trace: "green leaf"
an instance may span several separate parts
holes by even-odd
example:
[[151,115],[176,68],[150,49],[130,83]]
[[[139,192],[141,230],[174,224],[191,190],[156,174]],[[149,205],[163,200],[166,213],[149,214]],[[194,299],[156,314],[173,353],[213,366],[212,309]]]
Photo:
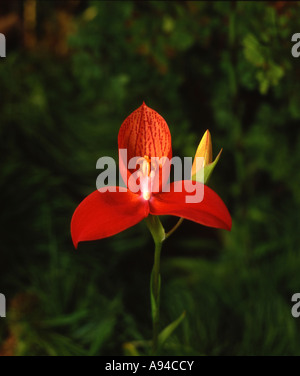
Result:
[[257,67],[260,67],[264,65],[265,61],[265,57],[266,53],[265,50],[260,43],[253,34],[247,34],[244,39],[243,41],[244,51],[244,55],[246,59],[247,60],[252,64]]
[[186,312],[185,310],[178,319],[174,321],[170,324],[159,334],[158,341],[158,347],[161,348],[165,342],[172,334],[182,321],[185,318]]
[[[208,184],[207,183],[215,167],[219,160],[222,150],[223,149],[221,149],[218,155],[213,162],[209,164],[204,167],[204,173],[202,178],[202,174],[197,174],[197,173],[192,176],[192,180],[195,181],[197,181],[204,184]],[[203,181],[202,179],[203,177]]]

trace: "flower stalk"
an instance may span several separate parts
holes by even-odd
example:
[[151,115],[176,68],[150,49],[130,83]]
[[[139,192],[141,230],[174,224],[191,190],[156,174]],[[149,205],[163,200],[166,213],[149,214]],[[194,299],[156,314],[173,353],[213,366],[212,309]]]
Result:
[[152,353],[156,353],[158,346],[159,327],[160,313],[160,290],[161,286],[160,265],[160,259],[162,246],[162,242],[157,242],[155,245],[155,249],[154,264],[152,272],[151,285],[151,296],[153,296],[152,311],[153,313],[152,318],[153,322],[153,326]]
[[152,235],[155,244],[154,263],[151,275],[150,285],[151,307],[153,328],[152,347],[152,354],[156,353],[158,348],[159,327],[160,313],[160,291],[161,287],[160,264],[160,260],[161,254],[162,244],[165,239],[165,231],[158,216],[149,215],[146,219],[147,225]]

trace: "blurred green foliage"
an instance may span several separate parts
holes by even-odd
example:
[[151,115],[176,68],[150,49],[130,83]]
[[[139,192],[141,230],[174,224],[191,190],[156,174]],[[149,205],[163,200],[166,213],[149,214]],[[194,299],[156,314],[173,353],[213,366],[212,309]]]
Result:
[[[71,242],[69,227],[72,213],[81,200],[95,188],[97,159],[105,155],[116,157],[118,130],[123,120],[144,101],[167,120],[172,134],[174,155],[193,156],[205,129],[210,128],[215,153],[224,148],[221,159],[209,183],[225,201],[233,216],[232,233],[203,227],[187,221],[164,245],[162,259],[162,327],[187,310],[186,318],[166,344],[163,354],[191,355],[300,355],[300,322],[291,316],[291,296],[300,290],[299,270],[300,176],[300,76],[299,61],[291,56],[291,36],[299,30],[300,2],[270,2],[106,1],[58,2],[37,2],[35,43],[29,47],[23,40],[25,29],[8,41],[7,58],[0,61],[0,124],[1,237],[0,292],[6,295],[8,303],[7,319],[0,319],[0,353],[19,355],[119,355],[138,350],[145,353],[139,341],[151,338],[149,281],[153,260],[153,243],[144,223],[109,239],[83,244],[75,251]],[[11,1],[20,18],[26,2]],[[176,222],[176,218],[162,218],[167,230]],[[131,341],[137,341],[137,347],[132,349]]]

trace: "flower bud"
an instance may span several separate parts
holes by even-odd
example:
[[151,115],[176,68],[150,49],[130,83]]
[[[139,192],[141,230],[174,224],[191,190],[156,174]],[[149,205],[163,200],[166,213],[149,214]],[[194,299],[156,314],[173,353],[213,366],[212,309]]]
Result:
[[[192,179],[194,181],[198,181],[202,183],[206,184],[209,178],[221,155],[222,148],[217,156],[213,162],[212,146],[211,137],[209,130],[207,130],[204,134],[197,149],[194,160],[191,173]],[[197,158],[202,158],[202,163],[197,162]]]

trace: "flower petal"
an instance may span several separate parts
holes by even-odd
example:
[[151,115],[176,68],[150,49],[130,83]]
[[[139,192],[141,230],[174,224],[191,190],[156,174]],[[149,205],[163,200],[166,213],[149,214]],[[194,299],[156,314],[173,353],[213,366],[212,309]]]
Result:
[[134,157],[141,157],[148,156],[149,158],[154,157],[168,157],[170,160],[172,156],[171,137],[169,128],[164,118],[144,103],[130,115],[125,120],[121,126],[118,137],[118,141],[119,149],[127,149],[128,155],[128,160]]
[[[170,184],[170,192],[159,193],[152,196],[149,202],[150,206],[150,214],[157,215],[172,215],[188,219],[206,226],[230,230],[232,225],[232,220],[227,208],[219,196],[212,190],[208,187],[198,182],[186,181],[181,181]],[[196,184],[199,190],[204,189],[203,201],[196,203],[186,203],[186,196],[192,196],[196,193],[189,193]],[[176,191],[182,186],[182,192],[176,192]]]
[[[132,158],[160,158],[167,157],[170,161],[172,157],[172,151],[171,136],[169,128],[164,118],[144,103],[142,105],[127,117],[121,126],[118,137],[119,157],[119,166],[122,177],[126,185],[130,176],[135,170],[133,169],[127,171],[128,163]],[[127,160],[123,160],[126,158],[119,151],[125,149],[127,152]]]
[[114,187],[115,192],[106,191],[107,187],[95,191],[85,198],[76,209],[73,215],[71,225],[71,230],[72,240],[76,249],[80,241],[88,241],[100,239],[114,235],[136,224],[149,215],[149,204],[139,195],[133,193],[124,188]]

